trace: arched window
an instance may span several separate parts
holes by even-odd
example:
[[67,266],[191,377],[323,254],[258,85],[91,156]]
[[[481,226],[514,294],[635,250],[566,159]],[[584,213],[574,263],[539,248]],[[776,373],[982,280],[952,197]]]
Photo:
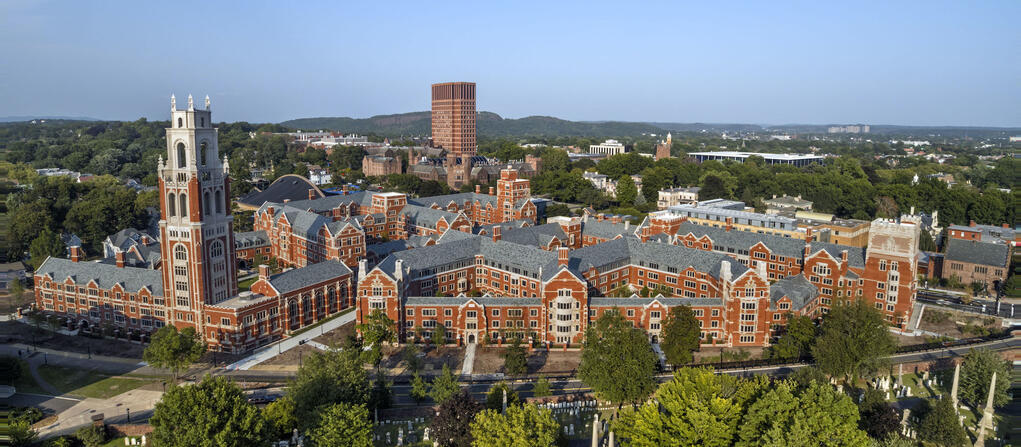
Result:
[[178,244],[174,250],[174,254],[175,260],[184,261],[188,261],[188,256],[186,248],[182,244]]
[[210,247],[210,256],[213,258],[219,258],[223,256],[224,252],[223,245],[221,241],[214,241]]
[[187,196],[185,193],[181,193],[179,197],[179,209],[181,217],[188,217],[188,209]]
[[204,214],[208,216],[210,213],[210,199],[209,192],[207,191],[203,193],[203,206]]
[[203,141],[200,145],[200,151],[201,163],[204,167],[205,166],[207,162],[207,142]]
[[169,193],[167,200],[167,209],[168,217],[174,217],[176,213],[176,197],[174,193]]
[[183,127],[183,119],[179,117],[178,120],[178,127],[181,128]]
[[177,164],[179,168],[184,168],[186,165],[186,149],[184,143],[177,143]]
[[223,197],[224,193],[222,190],[215,192],[216,202],[216,212],[221,215],[224,211],[224,199]]
[[204,119],[204,117],[200,117],[200,126],[203,127],[205,126]]

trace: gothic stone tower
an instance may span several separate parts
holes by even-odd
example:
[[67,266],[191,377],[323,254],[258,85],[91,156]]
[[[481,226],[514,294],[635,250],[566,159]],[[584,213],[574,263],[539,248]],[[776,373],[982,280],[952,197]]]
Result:
[[213,304],[237,295],[237,274],[235,260],[227,160],[218,160],[217,129],[212,126],[209,97],[205,98],[205,110],[196,109],[189,94],[187,110],[177,110],[175,98],[171,97],[171,127],[166,130],[168,150],[166,163],[161,156],[158,167],[161,219],[159,223],[161,238],[163,283],[167,309],[167,320],[179,327],[194,326],[201,331],[204,322],[202,313],[204,304]]

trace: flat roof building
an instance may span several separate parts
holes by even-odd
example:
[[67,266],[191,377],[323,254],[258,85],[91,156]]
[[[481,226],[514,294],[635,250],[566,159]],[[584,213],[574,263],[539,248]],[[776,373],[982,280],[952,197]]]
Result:
[[603,154],[609,156],[622,154],[628,151],[625,145],[615,140],[610,139],[603,142],[604,143],[591,145],[590,144],[588,152],[596,154]]
[[758,156],[763,158],[767,164],[787,164],[801,167],[816,162],[822,162],[824,157],[815,155],[797,154],[780,154],[728,151],[717,151],[713,152],[692,152],[687,155],[695,158],[700,163],[707,161],[714,160],[722,161],[726,159],[743,163],[746,159],[752,156]]

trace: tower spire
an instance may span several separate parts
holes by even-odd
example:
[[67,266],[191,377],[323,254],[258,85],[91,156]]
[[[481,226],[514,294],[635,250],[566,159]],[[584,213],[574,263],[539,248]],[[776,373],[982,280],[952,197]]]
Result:
[[205,107],[207,111],[210,110],[211,101],[208,95],[206,95],[205,98]]
[[176,99],[174,94],[172,94],[171,97],[171,111],[176,111]]
[[194,105],[193,98],[191,94],[189,94],[188,97],[188,108],[189,110],[193,110],[194,109]]

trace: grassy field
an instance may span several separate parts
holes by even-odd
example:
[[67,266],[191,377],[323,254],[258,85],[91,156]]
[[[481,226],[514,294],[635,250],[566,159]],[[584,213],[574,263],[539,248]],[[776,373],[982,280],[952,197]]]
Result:
[[12,384],[18,392],[40,394],[46,394],[44,390],[39,386],[32,376],[27,363],[19,360],[21,371],[20,377]]
[[153,382],[154,380],[117,376],[111,376],[93,371],[87,371],[56,366],[43,365],[39,367],[39,373],[45,381],[64,393],[77,396],[97,398],[109,398]]
[[258,277],[254,277],[243,281],[238,282],[238,287],[240,291],[245,291],[249,290],[252,284],[258,280]]

